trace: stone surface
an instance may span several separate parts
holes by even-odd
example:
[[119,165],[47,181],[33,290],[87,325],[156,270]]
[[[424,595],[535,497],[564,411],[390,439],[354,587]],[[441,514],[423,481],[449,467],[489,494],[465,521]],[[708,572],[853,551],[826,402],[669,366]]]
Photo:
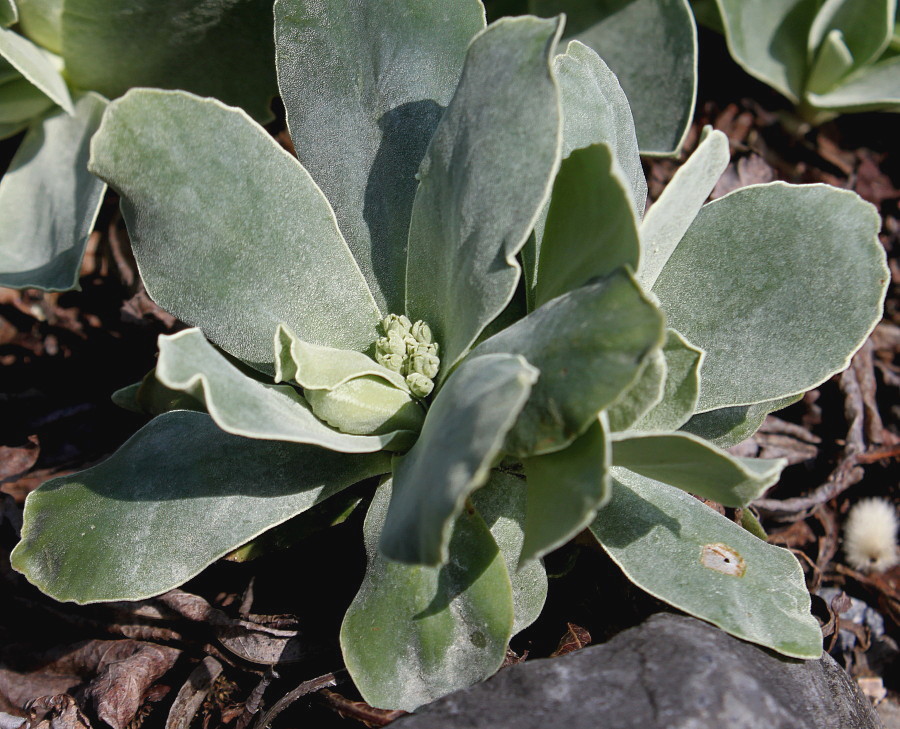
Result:
[[684,616],[657,614],[639,626],[621,633],[608,642],[557,658],[527,662],[507,668],[488,681],[451,694],[390,725],[399,729],[532,729],[558,727],[566,729],[844,729],[883,729],[877,714],[846,673],[827,654],[819,661],[788,660],[751,644],[735,639],[709,624]]

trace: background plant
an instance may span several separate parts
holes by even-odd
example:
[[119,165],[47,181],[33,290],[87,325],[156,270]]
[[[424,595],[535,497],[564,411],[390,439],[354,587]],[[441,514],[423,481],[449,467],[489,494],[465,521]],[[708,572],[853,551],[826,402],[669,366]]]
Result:
[[0,286],[58,291],[76,287],[84,250],[107,187],[87,171],[90,138],[97,127],[106,102],[134,86],[186,89],[243,106],[259,121],[271,119],[269,104],[275,91],[271,29],[271,0],[217,0],[200,4],[187,0],[164,3],[133,0],[0,0],[0,139],[28,130],[0,185]]
[[792,101],[804,118],[816,125],[843,113],[873,111],[900,111],[900,34],[897,30],[897,0],[752,0],[704,0],[695,3],[699,17],[725,34],[730,54],[748,73],[772,87]]
[[[182,92],[134,90],[110,106],[93,144],[91,169],[118,189],[139,265],[150,295],[194,328],[163,340],[156,372],[129,395],[150,410],[189,407],[159,415],[103,465],[49,482],[30,495],[13,565],[54,598],[81,602],[143,598],[181,584],[216,559],[297,514],[323,507],[331,495],[369,478],[383,477],[369,507],[364,536],[370,559],[366,577],[343,622],[344,659],[365,699],[379,706],[411,708],[498,669],[510,637],[539,614],[547,585],[539,557],[586,528],[636,585],[741,637],[798,657],[817,658],[822,645],[797,560],[707,508],[685,490],[734,506],[745,505],[775,481],[784,463],[735,458],[717,447],[746,438],[769,413],[844,367],[879,318],[887,277],[875,210],[851,193],[823,186],[754,185],[703,206],[729,156],[724,135],[710,132],[649,212],[630,110],[614,76],[596,54],[576,41],[558,55],[559,20],[507,19],[486,28],[479,2],[308,3],[278,0],[275,26],[279,80],[300,165],[241,111]],[[411,392],[410,371],[435,382],[430,402]],[[432,353],[441,359],[437,374],[414,359]]]

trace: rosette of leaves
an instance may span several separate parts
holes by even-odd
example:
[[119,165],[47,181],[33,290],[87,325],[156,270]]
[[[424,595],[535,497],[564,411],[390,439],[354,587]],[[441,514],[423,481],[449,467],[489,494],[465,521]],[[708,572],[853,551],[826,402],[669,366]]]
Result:
[[276,91],[271,26],[272,0],[170,0],[0,0],[0,139],[28,130],[0,185],[0,286],[58,291],[76,288],[81,261],[107,186],[87,171],[90,139],[98,125],[107,100],[135,86],[178,88],[216,97],[244,108],[259,121],[270,119],[269,104]]
[[713,511],[688,492],[734,506],[745,505],[776,481],[784,462],[736,458],[720,448],[753,432],[763,416],[843,368],[878,320],[888,276],[874,209],[852,193],[824,186],[759,185],[702,205],[729,159],[725,135],[711,132],[645,216],[646,193],[630,111],[614,76],[595,53],[576,41],[557,52],[562,19],[506,18],[486,27],[478,1],[396,0],[381,2],[277,0],[275,24],[279,81],[299,162],[240,110],[182,92],[136,89],[110,105],[92,145],[91,170],[118,190],[139,267],[151,297],[194,328],[162,339],[156,372],[128,394],[135,405],[161,413],[107,461],[84,472],[49,481],[29,496],[13,566],[55,599],[83,602],[145,598],[179,585],[222,556],[300,513],[328,512],[331,496],[366,480],[378,481],[363,528],[369,567],[339,636],[346,665],[364,698],[375,706],[410,709],[491,674],[502,664],[509,639],[539,615],[548,585],[539,557],[587,529],[632,580],[653,595],[734,634],[797,658],[819,657],[821,638],[797,560]]
[[792,101],[802,116],[815,125],[843,113],[870,111],[900,111],[900,34],[897,23],[897,0],[705,0],[697,3],[699,16],[724,32],[731,55],[748,73],[772,87]]
[[490,0],[487,4],[489,17],[530,13],[548,18],[563,12],[567,18],[563,39],[580,41],[597,52],[616,75],[630,103],[641,154],[662,157],[679,155],[693,116],[697,90],[697,27],[688,0]]

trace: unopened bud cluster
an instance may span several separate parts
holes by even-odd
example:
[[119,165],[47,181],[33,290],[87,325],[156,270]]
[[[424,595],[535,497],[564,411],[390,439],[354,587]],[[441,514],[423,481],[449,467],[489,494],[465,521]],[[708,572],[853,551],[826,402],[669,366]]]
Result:
[[383,366],[404,376],[411,392],[417,397],[424,398],[430,394],[434,386],[434,380],[439,370],[440,362],[437,343],[433,341],[432,333],[429,326],[421,320],[413,323],[404,315],[391,314],[382,320],[381,325],[384,335],[376,341],[375,359]]

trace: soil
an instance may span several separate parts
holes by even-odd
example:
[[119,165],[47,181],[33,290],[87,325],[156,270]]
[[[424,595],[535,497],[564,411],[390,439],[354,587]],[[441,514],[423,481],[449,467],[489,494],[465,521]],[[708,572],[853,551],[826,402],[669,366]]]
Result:
[[[301,544],[243,564],[221,561],[168,597],[143,603],[80,607],[52,602],[9,569],[8,554],[15,542],[24,497],[46,479],[84,469],[108,456],[146,421],[111,404],[110,393],[140,379],[154,364],[157,337],[181,326],[150,301],[137,278],[114,194],[107,196],[83,266],[80,291],[58,294],[0,289],[0,584],[0,710],[22,716],[26,703],[35,721],[54,715],[67,726],[101,725],[162,727],[181,687],[200,684],[195,726],[243,729],[259,725],[278,700],[299,687],[274,726],[381,726],[397,716],[361,704],[343,672],[336,640],[340,619],[361,578],[364,560],[360,544],[361,508],[342,524],[315,534]],[[882,241],[890,257],[892,280],[883,321],[848,370],[767,421],[755,438],[740,447],[742,454],[789,457],[792,464],[757,509],[772,541],[793,550],[801,559],[812,594],[831,586],[845,593],[829,601],[813,597],[830,650],[888,716],[900,699],[897,643],[900,639],[900,567],[870,576],[849,568],[841,551],[841,525],[850,506],[862,497],[882,496],[897,504],[900,448],[900,295],[900,151],[894,114],[847,115],[814,130],[804,128],[781,97],[744,74],[730,59],[719,36],[701,31],[700,94],[686,153],[693,148],[704,123],[726,132],[732,144],[733,162],[714,193],[714,198],[742,185],[778,179],[796,183],[823,182],[854,190],[878,207],[883,217]],[[509,661],[528,660],[602,641],[667,607],[632,587],[607,557],[577,541],[546,558],[552,588],[542,618],[513,641]],[[225,649],[217,639],[240,626],[252,622],[269,641],[243,659]],[[866,602],[884,620],[884,632],[835,617],[847,607],[847,596]],[[686,155],[678,159],[646,162],[651,199],[656,197]],[[258,660],[288,645],[302,645],[296,661],[268,668]],[[203,688],[201,660],[213,658],[222,672]],[[0,169],[5,169],[19,138],[0,143]],[[841,648],[836,627],[850,635]]]

